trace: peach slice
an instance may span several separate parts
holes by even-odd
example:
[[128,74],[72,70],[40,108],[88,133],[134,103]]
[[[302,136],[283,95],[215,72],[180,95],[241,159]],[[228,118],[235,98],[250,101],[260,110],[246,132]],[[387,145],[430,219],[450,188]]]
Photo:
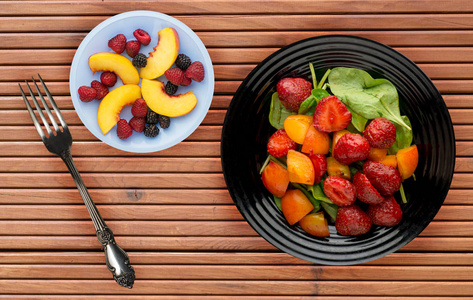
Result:
[[386,157],[379,161],[381,163],[387,166],[391,166],[392,167],[397,168],[397,164],[398,164],[397,160],[396,155],[392,154],[393,155],[386,155]]
[[339,162],[333,157],[327,157],[327,173],[329,176],[331,175],[343,178],[350,180],[351,176],[349,166],[343,164]]
[[385,158],[387,154],[387,149],[383,149],[379,148],[370,147],[369,156],[368,154],[368,159],[374,161],[378,162]]
[[178,55],[180,44],[179,37],[177,31],[173,28],[169,27],[163,29],[158,32],[158,41],[157,45],[153,49],[154,51],[149,53],[149,57],[147,59],[147,63],[145,67],[140,69],[140,77],[144,79],[154,79],[164,74],[165,71],[171,67],[174,63]]
[[283,167],[272,161],[270,161],[263,171],[262,176],[262,181],[264,185],[269,192],[275,196],[279,197],[283,197],[286,192],[287,188],[289,184],[289,178],[288,171]]
[[404,180],[412,176],[417,166],[418,162],[418,150],[416,145],[413,145],[406,148],[401,149],[396,153],[397,163],[397,167],[402,178]]
[[153,80],[143,79],[141,85],[142,95],[148,106],[151,109],[157,113],[163,115],[170,117],[175,117],[184,115],[193,110],[197,103],[197,99],[194,93],[191,90],[184,94],[172,95],[168,95],[165,91],[165,84],[158,80]]
[[315,181],[315,172],[313,164],[310,158],[306,155],[302,153],[295,150],[289,150],[287,156],[287,170],[289,173],[289,182],[300,183],[309,185],[313,185]]
[[112,90],[102,99],[97,112],[97,118],[99,126],[104,134],[107,134],[120,119],[119,114],[122,109],[126,105],[130,105],[134,103],[136,99],[141,98],[141,90],[139,86],[132,84],[128,84],[116,88]]
[[90,68],[93,73],[101,71],[108,71],[113,72],[122,79],[123,84],[133,84],[138,85],[140,78],[137,69],[133,66],[131,61],[127,58],[119,54],[113,53],[104,52],[100,52],[90,56],[88,62]]
[[319,154],[325,155],[329,153],[330,143],[330,139],[328,133],[322,132],[317,130],[314,126],[310,126],[308,129],[302,145],[301,151],[304,153]]
[[313,121],[313,117],[306,115],[291,115],[285,118],[284,124],[284,128],[289,137],[294,141],[299,144],[303,144],[306,134]]
[[314,236],[321,237],[326,237],[330,235],[329,231],[328,222],[324,216],[324,212],[317,212],[315,213],[310,213],[303,217],[299,222],[299,224],[303,230],[310,234]]
[[292,190],[288,190],[281,200],[281,209],[286,219],[290,225],[293,225],[299,221],[314,209],[313,205],[310,201],[303,193],[303,192],[297,189]]
[[349,131],[344,129],[343,130],[337,131],[333,133],[332,150],[334,149],[336,144],[340,138],[342,136],[347,133],[349,133]]

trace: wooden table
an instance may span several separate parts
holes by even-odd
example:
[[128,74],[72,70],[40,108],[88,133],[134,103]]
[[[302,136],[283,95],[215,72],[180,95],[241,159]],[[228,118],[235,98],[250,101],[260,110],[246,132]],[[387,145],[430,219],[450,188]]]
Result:
[[[106,1],[0,1],[0,299],[315,299],[330,300],[353,299],[412,299],[473,299],[473,3],[469,0],[389,1],[385,0],[229,1],[220,0]],[[416,62],[432,79],[443,95],[453,120],[456,137],[457,155],[455,173],[450,193],[435,219],[421,235],[396,253],[369,263],[346,267],[316,265],[282,253],[256,234],[240,215],[227,191],[220,164],[220,134],[226,110],[239,84],[255,65],[277,49],[301,39],[326,34],[346,34],[366,37],[390,45]],[[96,139],[82,124],[73,108],[68,87],[69,68],[74,54],[81,41],[92,28],[110,16],[130,10],[151,10],[168,14],[184,22],[196,32],[208,48],[213,61],[216,78],[215,93],[210,111],[199,128],[183,142],[167,150],[148,154],[138,155],[116,150]],[[72,179],[61,160],[47,152],[34,129],[19,93],[18,83],[28,78],[40,72],[53,93],[69,124],[75,141],[72,151],[76,163],[101,213],[115,233],[117,241],[129,254],[138,276],[132,290],[117,286],[104,264],[104,256],[90,220]]]

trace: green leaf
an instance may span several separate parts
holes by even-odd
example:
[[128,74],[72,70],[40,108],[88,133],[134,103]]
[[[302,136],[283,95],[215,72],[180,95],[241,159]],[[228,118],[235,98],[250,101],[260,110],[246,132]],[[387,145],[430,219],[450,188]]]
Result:
[[281,203],[281,199],[280,197],[274,196],[274,200],[276,205],[279,209],[280,210],[282,211]]
[[292,113],[284,107],[279,99],[278,95],[275,91],[272,95],[269,115],[269,119],[270,123],[274,128],[279,129],[284,128],[284,120],[285,120],[287,116],[291,115]]
[[368,120],[355,112],[349,107],[347,105],[347,108],[350,112],[352,114],[352,118],[351,123],[355,129],[359,132],[363,132],[365,128],[366,124]]
[[332,204],[332,202],[325,194],[320,184],[316,184],[308,187],[308,190],[312,193],[313,197],[317,200],[331,204]]
[[321,202],[321,205],[322,207],[332,219],[333,220],[335,221],[336,219],[338,208],[338,206],[334,204],[330,204],[325,202]]
[[322,99],[325,97],[330,96],[330,95],[326,90],[317,88],[311,91],[311,96],[310,96],[302,102],[299,108],[298,114],[314,115],[313,114],[317,105],[320,101]]
[[[389,152],[390,154],[394,154],[400,149],[402,149],[408,147],[412,144],[413,139],[413,135],[412,130],[409,130],[404,127],[397,124],[395,124],[396,130],[396,140],[394,144],[389,148]],[[407,116],[402,116],[404,122],[410,126],[411,126],[410,120],[409,120]]]

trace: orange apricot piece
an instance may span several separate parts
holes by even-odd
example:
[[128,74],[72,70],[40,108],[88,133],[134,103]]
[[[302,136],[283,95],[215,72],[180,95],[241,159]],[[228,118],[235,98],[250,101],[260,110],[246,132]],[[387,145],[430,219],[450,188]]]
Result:
[[275,196],[280,197],[284,196],[285,193],[289,184],[289,173],[285,168],[278,164],[272,161],[271,160],[265,168],[262,173],[262,181],[264,185],[269,192]]
[[317,130],[314,126],[310,126],[308,129],[302,145],[301,151],[304,153],[313,154],[320,154],[325,155],[329,153],[330,141],[328,133],[322,132]]
[[295,150],[289,150],[287,157],[287,170],[289,173],[289,182],[300,183],[309,185],[313,185],[315,181],[315,172],[313,164],[310,158],[306,155],[302,153]]
[[401,149],[396,153],[397,163],[397,167],[402,178],[404,180],[412,176],[417,166],[418,162],[418,150],[416,145],[413,145],[406,148]]
[[348,181],[351,178],[349,166],[343,164],[338,161],[333,157],[327,157],[327,173],[329,176],[331,175],[347,179]]
[[397,168],[398,163],[397,160],[396,155],[392,154],[393,155],[385,155],[387,156],[383,159],[379,161],[381,163],[387,166],[391,166],[392,167]]
[[299,224],[303,230],[310,234],[314,236],[321,237],[326,237],[330,236],[327,219],[324,216],[323,212],[318,212],[314,213],[310,213],[303,217],[299,222]]
[[341,136],[342,136],[347,133],[349,133],[349,131],[345,129],[342,130],[338,131],[337,131],[333,133],[332,146],[332,150],[334,149],[336,144]]
[[387,154],[387,149],[383,149],[379,148],[370,147],[369,156],[368,154],[368,159],[373,161],[378,162],[385,158]]
[[303,193],[303,192],[297,189],[288,190],[281,200],[281,207],[283,214],[290,225],[293,225],[300,221],[303,217],[310,213],[314,208],[313,204],[310,201]]
[[289,137],[294,141],[299,144],[303,144],[307,131],[312,124],[313,120],[313,116],[303,115],[291,115],[285,118],[284,124],[284,128]]

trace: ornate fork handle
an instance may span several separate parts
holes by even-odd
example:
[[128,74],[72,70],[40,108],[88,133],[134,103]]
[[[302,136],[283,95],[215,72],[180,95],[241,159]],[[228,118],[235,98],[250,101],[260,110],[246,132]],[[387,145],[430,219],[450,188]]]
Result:
[[107,267],[111,271],[116,282],[122,286],[132,288],[135,280],[135,273],[133,268],[130,264],[128,255],[115,241],[112,230],[106,225],[90,196],[74,163],[69,149],[59,155],[67,166],[80,193],[93,222],[99,242],[103,245]]

